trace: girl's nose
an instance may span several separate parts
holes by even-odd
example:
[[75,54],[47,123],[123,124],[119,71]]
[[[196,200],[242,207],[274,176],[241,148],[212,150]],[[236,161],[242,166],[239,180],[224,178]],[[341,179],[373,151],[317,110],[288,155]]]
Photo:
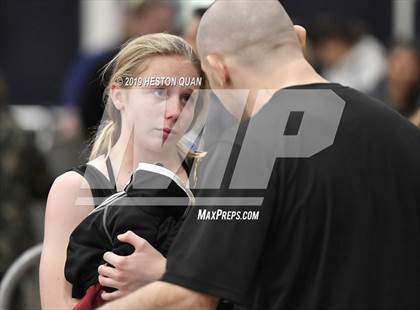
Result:
[[173,96],[172,98],[168,98],[166,105],[165,118],[171,118],[175,120],[178,119],[178,118],[182,111],[183,107],[182,103],[179,97],[177,96]]

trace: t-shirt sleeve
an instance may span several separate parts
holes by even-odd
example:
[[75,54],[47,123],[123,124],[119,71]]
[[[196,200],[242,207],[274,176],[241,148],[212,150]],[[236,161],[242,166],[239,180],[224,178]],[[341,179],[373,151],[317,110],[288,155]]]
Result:
[[[202,180],[196,198],[198,204],[188,209],[188,214],[168,254],[166,271],[161,280],[175,284],[240,304],[244,301],[247,290],[257,271],[259,262],[266,242],[271,221],[275,195],[270,187],[262,190],[244,189],[203,189],[207,180],[213,178],[221,172],[220,159],[232,149],[227,145],[218,145],[214,151],[208,154],[209,158],[204,165],[200,175]],[[274,172],[270,177],[269,187],[276,182]],[[205,199],[205,205],[199,203],[201,198]],[[262,153],[259,160],[265,160]],[[272,166],[270,171],[275,171]],[[265,194],[271,192],[270,196]]]

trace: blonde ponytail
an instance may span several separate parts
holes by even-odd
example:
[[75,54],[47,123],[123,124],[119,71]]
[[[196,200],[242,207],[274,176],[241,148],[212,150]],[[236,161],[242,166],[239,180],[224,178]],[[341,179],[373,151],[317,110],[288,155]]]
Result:
[[112,121],[107,121],[103,127],[98,130],[98,134],[92,146],[91,154],[90,155],[89,160],[92,160],[103,154],[109,154],[110,150],[112,146],[116,141],[115,135],[116,129],[116,124]]

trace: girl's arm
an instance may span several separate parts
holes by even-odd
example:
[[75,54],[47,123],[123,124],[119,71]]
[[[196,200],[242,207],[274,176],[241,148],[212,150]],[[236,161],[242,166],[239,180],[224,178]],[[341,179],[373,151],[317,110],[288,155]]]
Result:
[[[64,267],[69,237],[74,228],[93,210],[93,201],[88,184],[82,176],[75,172],[67,172],[56,179],[49,193],[46,210],[43,248],[40,265],[40,289],[42,309],[71,309],[79,301],[71,297],[71,284],[67,282],[64,276]],[[78,197],[85,197],[91,201],[90,205],[77,206],[76,202]]]

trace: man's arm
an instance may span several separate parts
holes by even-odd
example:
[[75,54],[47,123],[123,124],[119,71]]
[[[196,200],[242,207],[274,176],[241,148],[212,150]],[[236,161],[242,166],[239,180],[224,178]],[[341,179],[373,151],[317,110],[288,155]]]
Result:
[[156,281],[122,298],[107,304],[97,310],[123,310],[140,309],[144,310],[161,309],[196,309],[211,310],[216,309],[219,299],[205,294],[194,291],[172,284],[166,282]]

